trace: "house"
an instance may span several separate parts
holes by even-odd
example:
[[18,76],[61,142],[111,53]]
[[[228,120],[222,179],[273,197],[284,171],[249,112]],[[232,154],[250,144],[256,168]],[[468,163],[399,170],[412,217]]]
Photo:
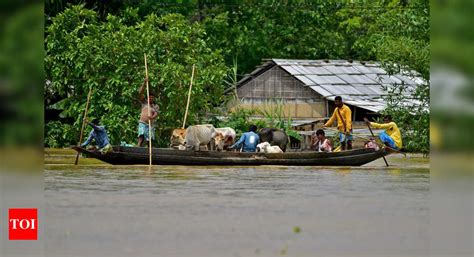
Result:
[[[386,107],[383,96],[387,94],[383,87],[391,87],[403,84],[407,86],[407,90],[412,90],[424,81],[420,78],[409,74],[400,74],[390,75],[381,67],[380,63],[342,60],[305,60],[271,59],[266,61],[252,72],[240,80],[237,85],[237,95],[240,100],[239,107],[243,108],[266,109],[279,102],[282,106],[285,117],[291,116],[295,127],[300,128],[306,124],[311,124],[329,118],[335,108],[334,103],[335,96],[340,95],[343,99],[344,103],[352,109],[354,121],[361,121],[365,116],[375,115]],[[409,94],[405,91],[408,100]],[[229,89],[228,93],[233,91]]]
[[[358,133],[364,133],[365,125],[361,122],[364,117],[377,116],[379,112],[385,109],[386,105],[384,98],[387,94],[387,89],[402,85],[406,88],[403,92],[407,104],[413,103],[409,93],[419,85],[425,83],[415,72],[404,72],[400,74],[389,75],[377,62],[350,61],[346,60],[302,60],[280,59],[269,59],[239,81],[237,85],[237,97],[240,101],[238,107],[271,111],[275,109],[275,105],[279,105],[284,117],[291,117],[293,127],[303,138],[302,142],[291,140],[291,148],[307,149],[310,139],[311,132],[320,127],[322,123],[330,117],[335,109],[334,100],[337,95],[341,96],[345,104],[351,108],[355,130],[359,127]],[[227,93],[235,92],[230,89]]]

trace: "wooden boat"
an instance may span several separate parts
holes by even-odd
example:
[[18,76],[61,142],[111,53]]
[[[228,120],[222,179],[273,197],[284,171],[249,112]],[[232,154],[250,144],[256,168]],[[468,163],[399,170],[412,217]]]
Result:
[[[357,149],[345,151],[328,153],[312,152],[261,153],[228,152],[206,151],[194,151],[178,150],[166,148],[152,148],[152,161],[154,165],[216,165],[231,166],[274,165],[301,166],[359,166],[373,161],[391,153],[384,149],[377,150],[371,149]],[[90,157],[115,165],[133,165],[138,164],[147,165],[149,162],[148,148],[144,147],[132,147],[114,146],[112,152],[102,154],[98,151],[91,151],[78,147],[72,147],[78,152]]]

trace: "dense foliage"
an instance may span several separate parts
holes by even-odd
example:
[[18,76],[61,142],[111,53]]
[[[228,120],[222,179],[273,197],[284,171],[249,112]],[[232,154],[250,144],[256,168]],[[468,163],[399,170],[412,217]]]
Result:
[[42,4],[30,4],[26,6],[18,6],[18,3],[2,2],[2,15],[0,15],[0,57],[0,113],[1,117],[0,128],[0,146],[23,145],[32,145],[37,146],[42,144],[43,129],[42,122],[43,117],[42,98],[42,87],[38,87],[38,81],[44,81],[43,65],[44,53],[42,45],[43,37],[43,24],[37,22],[42,20],[43,8]]
[[[388,94],[385,98],[388,107],[381,113],[391,115],[397,123],[401,130],[405,148],[409,151],[421,152],[425,153],[429,152],[429,116],[430,100],[429,96],[430,62],[430,34],[428,1],[410,1],[410,4],[402,4],[398,1],[391,1],[382,8],[345,8],[338,11],[338,16],[346,20],[340,23],[345,32],[344,38],[352,45],[351,50],[361,60],[374,59],[380,61],[386,70],[390,73],[403,73],[407,75],[421,77],[426,83],[411,91],[405,84],[399,84],[386,88]],[[401,92],[409,92],[411,104],[406,104],[406,98]],[[416,71],[415,75],[407,71]]]
[[48,1],[46,7],[46,46],[47,52],[46,67],[48,83],[46,96],[48,108],[58,108],[62,110],[61,119],[47,123],[46,145],[57,146],[70,144],[77,140],[78,130],[88,88],[91,84],[96,89],[93,97],[91,115],[104,118],[115,144],[120,138],[133,142],[138,111],[138,107],[132,105],[138,87],[143,79],[143,51],[149,54],[150,80],[155,90],[159,91],[161,112],[159,123],[162,128],[178,127],[184,112],[186,88],[189,83],[191,64],[196,63],[198,67],[189,123],[205,118],[205,113],[222,103],[222,89],[231,86],[244,74],[252,71],[264,58],[380,60],[390,72],[414,70],[428,83],[412,94],[413,98],[419,100],[419,105],[414,108],[399,105],[391,93],[387,100],[390,106],[386,111],[391,113],[404,131],[410,151],[424,151],[428,150],[429,68],[429,1],[418,0],[408,1],[390,0],[374,3],[363,1],[281,1],[267,0],[225,1],[181,0],[161,2],[132,0],[111,2],[105,7],[101,1],[88,1],[86,7],[68,5],[79,1],[65,1]]
[[62,99],[48,107],[62,110],[60,116],[63,120],[49,122],[46,126],[46,145],[57,146],[75,143],[82,119],[87,93],[91,86],[93,90],[89,113],[89,117],[102,119],[103,124],[107,127],[112,142],[116,143],[121,140],[134,141],[140,107],[137,97],[138,89],[143,82],[145,73],[144,62],[144,53],[148,55],[149,79],[153,92],[158,95],[158,102],[161,111],[158,119],[159,129],[179,127],[183,120],[192,65],[196,64],[196,75],[193,83],[192,100],[188,120],[191,124],[220,102],[223,94],[223,87],[220,83],[226,71],[223,59],[218,50],[211,50],[204,41],[205,31],[199,23],[191,23],[180,14],[171,14],[159,17],[151,15],[140,21],[135,10],[128,9],[122,17],[109,15],[104,23],[99,20],[96,12],[86,9],[81,6],[75,6],[54,17],[52,24],[47,29],[46,45],[47,53],[45,63],[48,80],[46,87],[46,99]]

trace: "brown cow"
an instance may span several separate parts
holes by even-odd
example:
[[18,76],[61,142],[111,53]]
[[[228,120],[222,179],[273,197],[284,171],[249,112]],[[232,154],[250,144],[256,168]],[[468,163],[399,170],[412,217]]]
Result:
[[180,145],[184,146],[185,145],[186,129],[174,129],[171,136],[170,141],[170,148],[179,147]]

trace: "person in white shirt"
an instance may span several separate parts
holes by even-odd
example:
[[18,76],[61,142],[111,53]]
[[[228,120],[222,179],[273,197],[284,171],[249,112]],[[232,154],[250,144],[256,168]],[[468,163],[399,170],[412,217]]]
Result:
[[331,143],[329,139],[325,137],[325,133],[324,130],[320,129],[318,129],[312,137],[312,142],[311,149],[312,149],[319,152],[331,152],[332,150],[332,148]]

